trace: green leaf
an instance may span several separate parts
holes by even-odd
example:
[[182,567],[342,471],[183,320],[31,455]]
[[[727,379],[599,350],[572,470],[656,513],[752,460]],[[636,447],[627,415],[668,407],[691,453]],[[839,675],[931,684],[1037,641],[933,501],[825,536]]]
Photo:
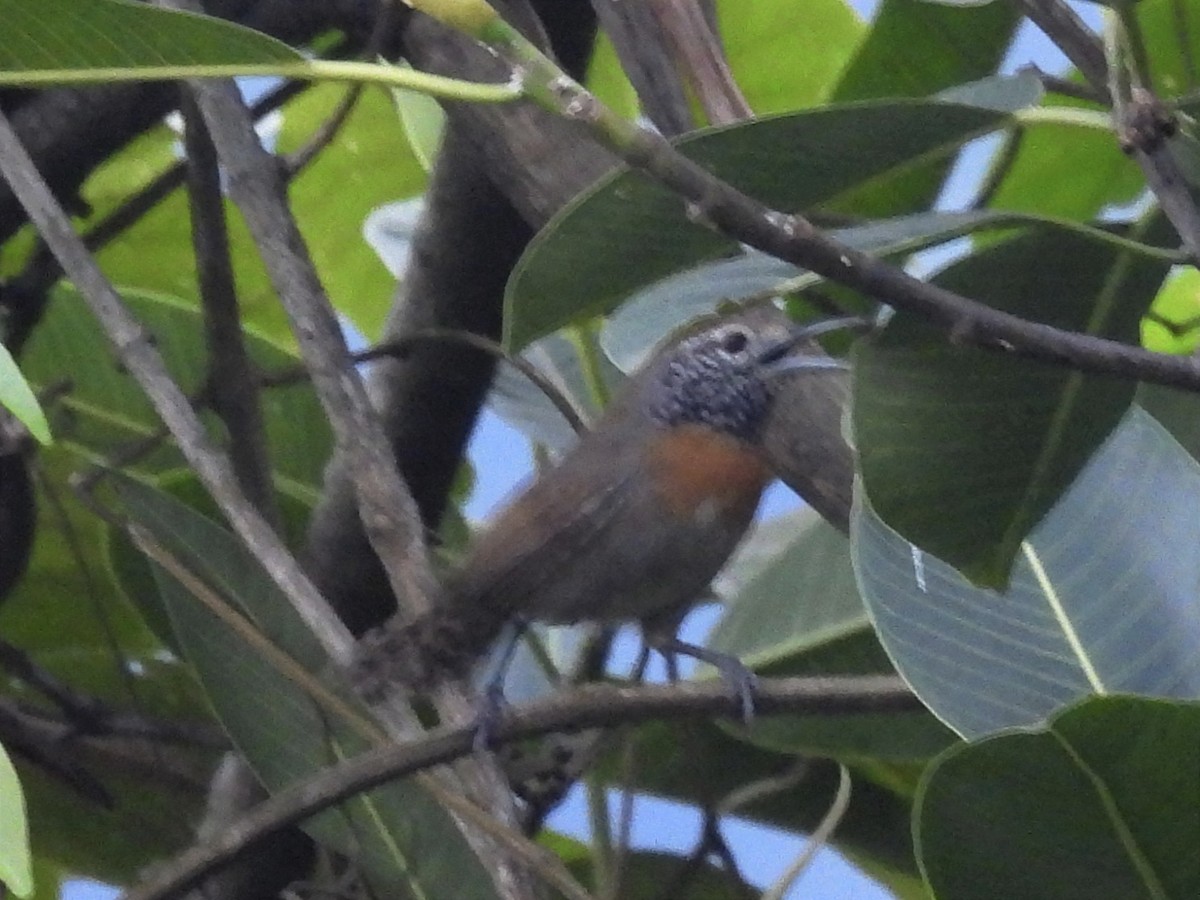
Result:
[[[872,18],[872,26],[829,99],[840,102],[868,99],[927,96],[992,76],[1008,48],[1020,14],[1012,4],[999,3],[980,9],[949,9],[911,0],[883,0]],[[954,162],[950,156],[919,161],[871,182],[838,204],[839,210],[858,216],[887,216],[933,205]],[[953,102],[971,102],[965,96]]]
[[[882,0],[872,20],[872,27],[843,75],[831,99],[843,101],[903,96],[919,97],[992,75],[1008,50],[1020,13],[1012,4],[1000,3],[969,9],[953,9],[910,0]],[[954,52],[946,52],[950,48],[964,48]]]
[[48,423],[37,399],[6,347],[0,344],[0,405],[7,409],[15,418],[21,422],[41,444],[51,444],[52,438]]
[[[761,523],[715,586],[728,608],[707,642],[712,648],[734,655],[766,676],[892,673],[893,669],[874,635],[854,582],[848,539],[809,510]],[[772,716],[755,722],[748,732],[734,732],[751,742],[771,750],[851,759],[869,756],[885,760],[924,759],[934,756],[956,738],[926,711],[909,713],[820,716]]]
[[445,129],[446,115],[440,104],[428,94],[402,88],[392,88],[389,92],[412,151],[426,173],[431,171],[442,141],[442,136]]
[[[864,488],[875,512],[895,530],[926,552],[943,559],[983,586],[1002,587],[1027,531],[1040,520],[1117,422],[1131,400],[1135,384],[956,344],[939,329],[913,314],[897,313],[881,334],[856,345],[853,426]],[[1166,263],[1138,257],[1069,232],[1039,230],[977,252],[937,275],[935,283],[1018,316],[1069,330],[1130,342],[1136,341],[1138,323],[1169,269]],[[1158,218],[1153,233],[1166,229]]]
[[23,0],[0,0],[0,20],[5,22],[4,40],[0,44],[0,69],[15,74],[73,69],[202,64],[243,64],[303,61],[303,57],[288,45],[252,29],[210,17],[122,0],[40,0],[35,5]]
[[[137,383],[115,362],[109,343],[80,296],[70,287],[55,289],[50,307],[26,349],[23,361],[30,383],[43,387],[70,378],[70,389],[60,402],[71,418],[61,430],[63,444],[92,456],[107,456],[155,432],[159,420]],[[296,494],[314,500],[332,444],[325,417],[309,385],[302,381],[283,387],[263,390],[262,405],[274,472],[280,483]],[[122,297],[151,334],[171,373],[186,391],[193,392],[203,383],[207,357],[201,313],[168,296],[126,289]],[[251,332],[245,337],[251,358],[267,372],[295,367],[297,357]],[[138,462],[140,471],[156,472],[182,465],[180,454],[166,441],[161,448]]]
[[[721,0],[716,4],[722,46],[737,83],[750,105],[759,116],[813,106],[825,101],[868,30],[851,5],[840,0],[809,0],[802,5],[789,0],[755,0],[754,4],[740,0]],[[796,52],[796,34],[804,34],[804,49],[799,59]]]
[[[509,283],[506,296],[506,342],[516,349],[568,323],[613,310],[633,290],[700,263],[731,256],[739,245],[689,218],[680,198],[641,174],[623,171],[604,179],[566,208],[539,233],[520,260]],[[891,101],[837,106],[701,132],[679,143],[689,157],[742,190],[778,209],[807,209],[832,203],[849,190],[917,162],[950,154],[967,141],[1002,125],[1009,117],[994,111],[930,101]],[[862,142],[863,133],[888,134],[888,141]]]
[[1136,406],[1028,539],[1004,594],[973,587],[948,565],[900,537],[860,502],[851,519],[858,583],[883,644],[901,674],[936,715],[968,740],[1011,727],[1037,725],[1066,705],[1091,694],[1124,692],[1185,699],[1200,698],[1200,603],[1193,586],[1200,582],[1200,564],[1192,539],[1195,510],[1200,507],[1200,465],[1155,421]]
[[998,896],[1033,900],[1189,900],[1200,895],[1200,856],[1195,851],[1200,815],[1200,706],[1124,697],[1096,698],[1063,713],[1038,732],[1009,734],[950,750],[926,772],[914,812],[918,853],[927,882],[940,900],[992,900]]
[[[301,687],[259,655],[258,651],[157,565],[154,573],[181,646],[198,674],[223,725],[268,789],[279,790],[367,748],[365,740],[343,723],[331,721]],[[320,839],[355,857],[376,889],[403,896],[439,896],[450,882],[459,898],[494,898],[491,880],[446,811],[416,783],[403,780],[369,792],[311,819],[304,827]],[[282,651],[323,680],[364,716],[369,716],[332,672],[319,644],[287,600],[240,543],[225,530],[165,494],[128,479],[119,480],[118,493],[137,521],[151,531],[179,560],[236,608]]]
[[1160,321],[1145,319],[1142,324],[1142,343],[1148,349],[1164,353],[1188,354],[1194,352],[1200,342],[1200,272],[1190,268],[1180,269],[1172,273],[1155,299],[1151,310]]
[[[673,330],[698,317],[718,311],[724,304],[770,293],[792,293],[827,282],[792,265],[751,249],[737,256],[701,264],[635,291],[605,320],[600,345],[621,370],[629,372],[643,362],[654,345]],[[1067,223],[984,210],[961,212],[927,212],[873,221],[863,225],[831,230],[830,235],[848,246],[887,258],[913,253],[980,231],[1040,223],[1059,228]],[[1096,229],[1088,230],[1094,237],[1112,240],[1110,235]]]
[[2,746],[0,746],[0,883],[19,897],[28,897],[34,889],[33,873],[23,793],[16,772]]

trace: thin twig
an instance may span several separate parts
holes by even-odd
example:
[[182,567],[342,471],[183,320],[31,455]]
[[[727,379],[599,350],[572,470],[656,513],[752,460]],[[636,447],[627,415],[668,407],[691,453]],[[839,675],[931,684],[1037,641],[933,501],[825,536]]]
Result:
[[1025,72],[1032,72],[1039,80],[1046,91],[1103,106],[1108,106],[1108,95],[1100,93],[1087,84],[1081,83],[1043,71],[1037,64],[1027,64],[1018,69],[1018,74]]
[[852,782],[848,768],[844,764],[838,763],[839,783],[834,799],[818,826],[810,836],[803,850],[773,886],[763,894],[761,900],[782,900],[790,887],[807,869],[817,854],[828,842],[834,831],[843,818],[849,806]]
[[84,798],[106,809],[113,808],[113,799],[102,783],[69,752],[61,741],[69,730],[69,726],[58,728],[46,728],[11,707],[9,701],[0,698],[0,739],[10,752],[16,752],[66,784]]
[[[587,429],[587,424],[565,394],[534,365],[522,357],[507,350],[498,342],[488,337],[459,329],[435,328],[431,327],[416,330],[401,337],[386,341],[363,350],[352,353],[351,358],[356,364],[382,358],[402,357],[411,351],[413,344],[428,341],[442,341],[460,343],[490,354],[510,364],[534,384],[563,417],[575,432],[581,433]],[[262,376],[264,386],[281,386],[305,379],[309,376],[303,365]]]
[[5,640],[0,640],[0,667],[10,676],[19,680],[54,703],[71,722],[74,727],[80,730],[88,730],[101,715],[101,704],[96,698],[80,693],[48,671],[37,665],[26,651]]
[[331,114],[314,132],[306,143],[296,150],[282,157],[282,165],[285,175],[289,179],[294,178],[308,166],[333,140],[350,117],[362,93],[363,86],[355,83],[346,90]]
[[715,856],[732,876],[741,879],[740,872],[733,854],[720,830],[720,818],[713,809],[704,809],[700,838],[692,851],[672,878],[656,895],[661,900],[670,900],[688,895],[689,889],[702,872],[704,864],[711,856]]
[[[123,900],[164,900],[188,889],[262,838],[360,792],[473,752],[477,733],[474,727],[441,727],[409,743],[379,748],[333,767],[306,782],[280,792],[228,827],[211,843],[189,849],[125,895]],[[707,718],[729,712],[729,691],[718,681],[643,686],[589,685],[506,711],[491,734],[498,744],[568,729],[602,727],[655,719]],[[913,711],[923,708],[899,678],[892,676],[847,676],[841,677],[762,679],[755,692],[756,714],[838,714]]]

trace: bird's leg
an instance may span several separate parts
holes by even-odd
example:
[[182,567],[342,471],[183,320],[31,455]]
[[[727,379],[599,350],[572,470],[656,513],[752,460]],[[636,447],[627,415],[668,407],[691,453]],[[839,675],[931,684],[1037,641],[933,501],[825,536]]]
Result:
[[505,702],[504,683],[518,646],[528,627],[528,621],[518,616],[507,623],[499,641],[500,651],[495,654],[483,680],[474,726],[475,732],[473,746],[476,751],[491,749],[495,729]]
[[725,683],[735,695],[743,722],[748,726],[754,718],[754,695],[758,680],[753,672],[734,656],[689,643],[673,636],[655,642],[654,647],[666,660],[669,678],[673,682],[678,680],[678,669],[677,656],[688,656],[713,666]]

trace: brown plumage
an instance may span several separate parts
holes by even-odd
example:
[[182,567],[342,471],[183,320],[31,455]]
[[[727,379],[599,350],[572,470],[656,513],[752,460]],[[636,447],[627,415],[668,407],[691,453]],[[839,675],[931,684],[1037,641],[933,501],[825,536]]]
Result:
[[364,638],[356,679],[368,693],[391,681],[422,690],[448,677],[463,677],[487,650],[510,618],[561,624],[587,620],[640,622],[650,644],[661,646],[670,640],[681,617],[700,597],[746,533],[770,474],[759,445],[779,369],[832,368],[839,364],[826,357],[788,357],[800,334],[773,320],[756,327],[744,321],[725,321],[687,336],[655,355],[596,425],[557,466],[533,482],[486,525],[473,542],[461,567],[447,578],[443,603],[428,617],[400,625],[390,623]]

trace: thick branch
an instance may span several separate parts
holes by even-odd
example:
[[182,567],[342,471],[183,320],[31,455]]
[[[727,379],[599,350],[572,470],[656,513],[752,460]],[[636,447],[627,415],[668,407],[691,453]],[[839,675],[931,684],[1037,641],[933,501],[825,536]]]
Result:
[[[504,284],[534,229],[593,178],[615,162],[569,123],[528,103],[496,105],[447,104],[449,122],[402,287],[385,326],[384,343],[433,327],[461,330],[499,338]],[[427,344],[403,360],[373,366],[368,377],[371,398],[381,415],[400,470],[413,492],[426,527],[435,530],[477,414],[491,382],[495,359],[475,350]],[[354,509],[348,459],[339,456],[327,470],[322,499],[311,520],[305,556],[310,571],[355,634],[382,622],[396,607],[377,560],[371,552]],[[504,80],[505,66],[475,42],[423,16],[414,16],[404,36],[409,57],[422,68],[477,80]],[[593,31],[586,3],[548,0],[546,21],[559,58],[572,71],[583,70]],[[511,3],[506,11],[535,34],[540,27],[526,3]]]

